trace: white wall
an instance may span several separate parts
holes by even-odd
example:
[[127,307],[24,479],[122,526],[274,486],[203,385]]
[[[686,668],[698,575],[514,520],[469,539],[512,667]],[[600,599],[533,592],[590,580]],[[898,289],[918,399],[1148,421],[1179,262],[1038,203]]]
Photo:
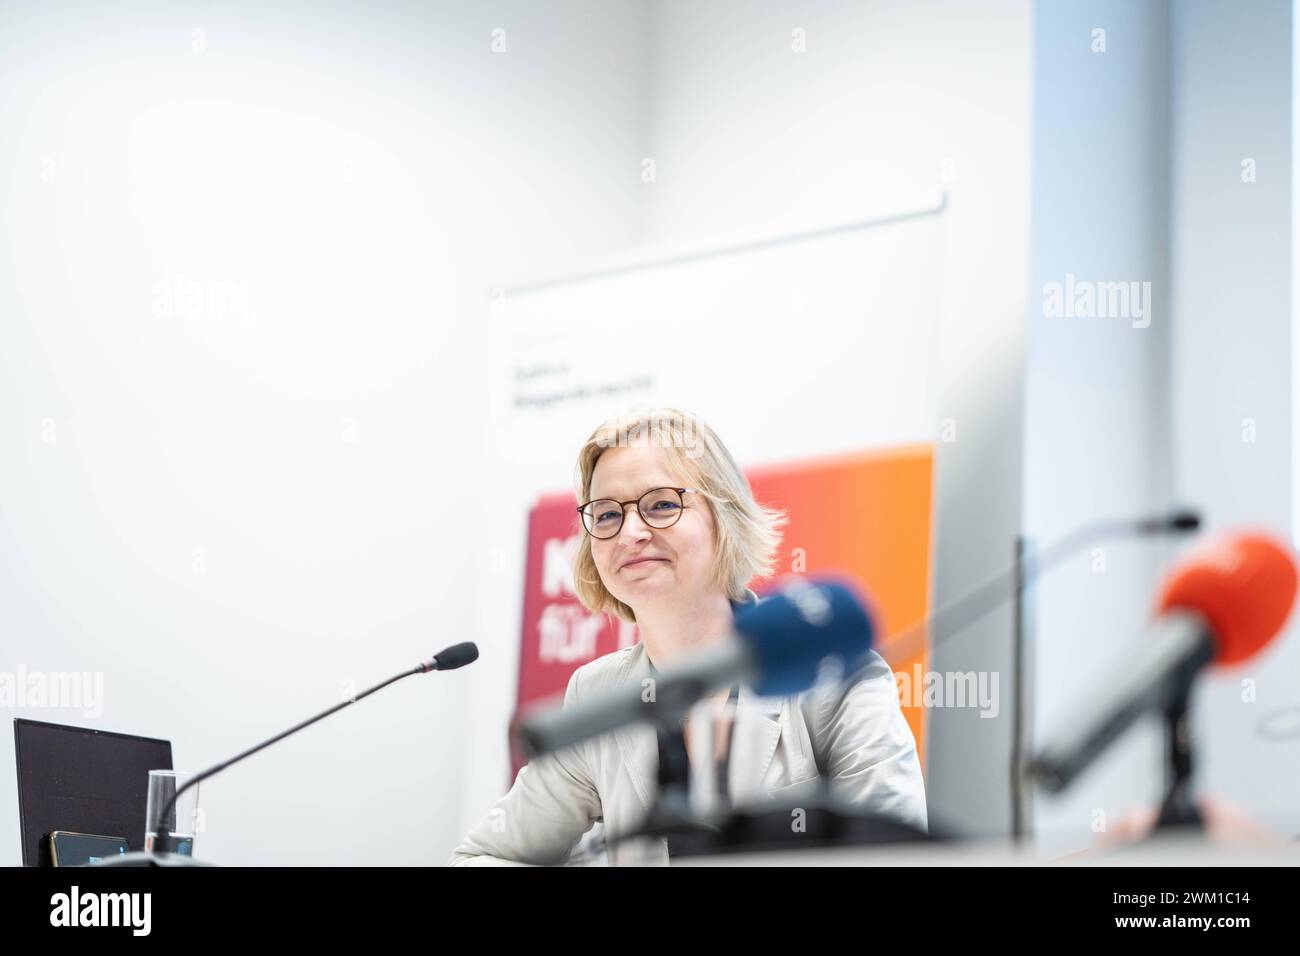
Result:
[[[361,689],[456,641],[480,636],[472,497],[482,440],[482,350],[486,277],[626,244],[636,233],[642,8],[573,2],[536,4],[5,4],[0,10],[0,263],[0,670],[103,672],[103,716],[62,709],[9,707],[3,713],[171,738],[179,767],[202,768],[338,700],[347,679]],[[473,671],[411,679],[203,785],[208,831],[199,837],[198,855],[219,863],[441,863],[462,834],[459,778],[473,748],[498,746],[495,730],[467,726]],[[246,294],[243,311],[166,301],[165,288],[178,275],[202,291]],[[15,787],[0,784],[0,864],[19,861]],[[483,670],[518,634],[483,641]],[[12,734],[0,732],[0,765],[12,766]],[[491,53],[493,29],[505,29],[506,52]]]
[[[1168,353],[1178,319],[1168,293],[1169,27],[1166,4],[1115,2],[1040,3],[1035,7],[1033,283],[1026,314],[1025,532],[1035,546],[1044,547],[1089,523],[1158,512],[1170,508]],[[1032,730],[1039,745],[1078,715],[1099,674],[1139,638],[1168,548],[1162,541],[1099,541],[1041,578],[1032,597],[1030,623]],[[1038,841],[1048,851],[1078,851],[1097,839],[1095,829],[1158,797],[1160,754],[1155,726],[1144,726],[1126,738],[1063,796],[1035,799],[1033,821]],[[1070,317],[1049,314],[1043,293],[1047,283],[1065,284],[1067,274],[1082,282],[1150,282],[1150,316]]]
[[[1293,495],[1291,397],[1293,384],[1292,220],[1293,210],[1293,6],[1286,0],[1237,5],[1223,0],[1196,0],[1173,6],[1173,143],[1171,241],[1175,335],[1171,357],[1175,482],[1178,496],[1204,506],[1211,528],[1264,527],[1285,539],[1292,526]],[[1287,834],[1300,833],[1300,738],[1294,733],[1294,710],[1300,703],[1300,622],[1295,614],[1284,636],[1256,660],[1205,681],[1195,701],[1197,726],[1202,742],[1201,784]],[[1279,719],[1293,727],[1288,737],[1273,740],[1263,731]],[[1255,181],[1243,182],[1244,159],[1254,159]]]

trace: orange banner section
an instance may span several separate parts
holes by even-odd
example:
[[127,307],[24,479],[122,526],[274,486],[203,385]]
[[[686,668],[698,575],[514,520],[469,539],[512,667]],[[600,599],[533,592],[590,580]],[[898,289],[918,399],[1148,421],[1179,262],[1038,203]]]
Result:
[[[877,628],[876,644],[894,671],[912,675],[917,664],[923,674],[928,668],[927,641],[908,642],[907,657],[894,657],[886,645],[887,638],[922,624],[929,614],[933,449],[927,445],[841,456],[790,465],[751,469],[746,472],[759,502],[784,509],[789,517],[777,566],[777,575],[792,573],[839,573],[858,583],[871,604]],[[902,709],[914,734],[924,767],[924,710],[918,697]]]

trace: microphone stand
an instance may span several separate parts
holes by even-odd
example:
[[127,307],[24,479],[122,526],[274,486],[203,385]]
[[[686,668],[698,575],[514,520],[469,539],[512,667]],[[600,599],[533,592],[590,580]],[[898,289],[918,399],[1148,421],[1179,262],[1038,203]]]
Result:
[[666,837],[716,828],[694,814],[690,798],[690,766],[682,724],[661,717],[654,721],[661,756],[657,778],[658,788],[655,798],[641,826],[645,833]]
[[[881,652],[910,653],[909,644],[921,640],[929,628],[937,634],[931,647],[941,646],[967,626],[999,606],[1010,596],[1014,603],[1012,661],[1014,676],[1011,756],[1009,761],[1012,837],[1017,843],[1025,840],[1030,810],[1025,738],[1028,734],[1026,672],[1028,616],[1023,604],[1025,594],[1031,593],[1040,575],[1051,570],[1091,545],[1118,538],[1191,533],[1200,528],[1201,518],[1197,511],[1184,508],[1157,517],[1106,519],[1086,524],[1042,549],[1034,550],[1025,536],[1017,536],[1012,567],[968,591],[920,623],[904,630],[882,643]],[[847,673],[841,684],[841,702],[870,661],[870,654],[867,660]]]
[[1170,828],[1204,830],[1204,820],[1192,797],[1193,763],[1190,706],[1194,675],[1211,662],[1214,653],[1206,649],[1188,663],[1182,674],[1173,677],[1161,710],[1165,726],[1166,768],[1166,791],[1153,832]]
[[1012,819],[1012,840],[1017,843],[1023,842],[1032,816],[1031,789],[1025,785],[1025,775],[1028,729],[1031,725],[1030,716],[1027,712],[1025,675],[1026,669],[1027,619],[1030,615],[1026,606],[1029,593],[1026,578],[1026,559],[1030,549],[1029,539],[1023,535],[1016,535],[1013,570],[1015,598],[1013,612],[1012,676],[1013,680],[1012,743],[1009,765]]
[[1191,790],[1192,759],[1189,705],[1191,687],[1190,683],[1179,688],[1163,709],[1166,731],[1167,789],[1155,826],[1155,830],[1186,827],[1203,829],[1203,817],[1193,801]]
[[478,658],[478,649],[473,643],[466,642],[448,648],[433,657],[323,711],[261,743],[190,778],[171,795],[160,811],[152,852],[123,854],[96,865],[105,866],[205,865],[177,852],[178,843],[172,831],[176,803],[181,794],[202,781],[272,745],[406,677],[438,670],[451,670],[467,665]]

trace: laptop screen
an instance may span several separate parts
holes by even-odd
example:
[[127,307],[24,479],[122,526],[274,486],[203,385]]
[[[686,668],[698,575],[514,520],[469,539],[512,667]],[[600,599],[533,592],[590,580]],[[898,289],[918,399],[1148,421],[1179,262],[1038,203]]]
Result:
[[28,866],[50,866],[49,834],[56,830],[124,837],[131,851],[143,851],[148,770],[173,768],[170,741],[16,718],[14,723],[23,865]]

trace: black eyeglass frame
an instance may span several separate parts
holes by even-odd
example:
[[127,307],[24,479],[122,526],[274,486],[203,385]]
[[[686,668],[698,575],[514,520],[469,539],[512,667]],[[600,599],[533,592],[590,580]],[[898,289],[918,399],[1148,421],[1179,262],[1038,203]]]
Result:
[[[676,524],[687,506],[683,496],[687,493],[699,493],[698,489],[667,486],[659,486],[648,490],[637,498],[624,501],[604,498],[592,499],[576,508],[580,516],[580,522],[588,535],[599,540],[608,540],[620,534],[625,518],[627,505],[635,503],[639,516],[646,525],[656,530],[663,530]],[[649,520],[641,508],[641,501],[655,492],[665,490],[673,490],[682,498],[681,507],[671,522],[666,525],[656,525]],[[587,525],[586,508],[599,501],[608,501],[619,505],[620,515],[618,526],[610,535],[603,536],[595,534]]]

